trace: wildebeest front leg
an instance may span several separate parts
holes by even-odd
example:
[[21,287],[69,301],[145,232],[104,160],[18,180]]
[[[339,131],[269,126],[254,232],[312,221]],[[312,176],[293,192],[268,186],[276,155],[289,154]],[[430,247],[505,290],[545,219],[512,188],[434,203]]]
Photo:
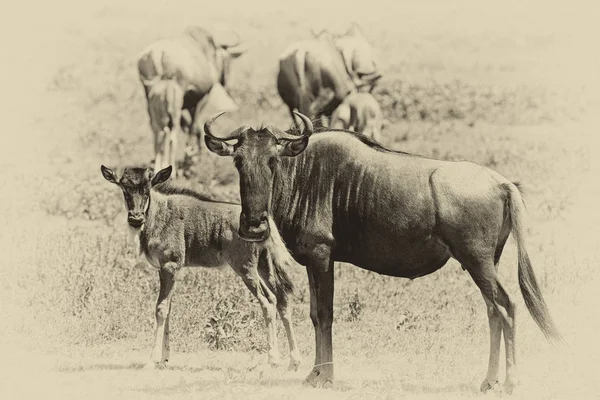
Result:
[[321,366],[321,332],[319,326],[317,307],[317,298],[315,280],[312,268],[307,265],[307,274],[309,286],[310,298],[310,317],[313,324],[315,335],[315,360],[313,369],[306,379],[306,381],[310,383],[320,374]]
[[318,323],[315,327],[315,335],[317,339],[317,343],[316,354],[319,356],[312,371],[307,378],[308,382],[317,387],[327,386],[333,384],[334,374],[332,343],[333,301],[334,288],[333,261],[328,259],[313,263],[309,267],[312,271],[314,283],[313,284],[316,296],[317,314],[317,319]]
[[159,269],[160,287],[159,294],[156,306],[156,327],[155,342],[152,353],[150,362],[146,366],[146,368],[153,368],[159,366],[164,366],[164,363],[167,362],[170,354],[169,339],[169,317],[174,286],[176,272],[179,268],[177,264],[173,263],[167,263]]

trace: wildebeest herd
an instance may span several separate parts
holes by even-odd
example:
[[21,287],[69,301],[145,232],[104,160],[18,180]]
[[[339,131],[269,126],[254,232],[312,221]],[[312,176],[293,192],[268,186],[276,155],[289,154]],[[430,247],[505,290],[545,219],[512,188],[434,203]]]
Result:
[[[371,47],[358,26],[353,23],[348,31],[338,36],[326,30],[288,47],[280,56],[277,88],[296,125],[286,131],[270,124],[255,128],[244,124],[226,135],[215,132],[214,121],[225,112],[238,109],[227,89],[232,60],[244,53],[239,36],[233,42],[200,27],[188,28],[181,36],[151,44],[138,58],[138,72],[145,91],[155,147],[154,168],[126,168],[120,176],[102,165],[102,176],[122,189],[128,212],[128,223],[138,249],[159,272],[160,289],[156,310],[156,339],[149,367],[165,364],[169,357],[169,316],[176,272],[184,266],[214,267],[229,264],[259,301],[266,322],[270,364],[280,364],[274,322],[279,311],[290,345],[290,369],[298,369],[300,359],[288,304],[293,285],[285,269],[306,267],[310,291],[310,315],[315,331],[315,362],[306,380],[319,388],[333,383],[334,371],[332,339],[334,276],[334,261],[349,263],[381,274],[412,279],[434,273],[452,257],[458,261],[480,289],[487,307],[490,333],[489,367],[480,389],[485,392],[499,383],[500,340],[504,335],[506,364],[505,390],[510,393],[518,382],[515,358],[515,305],[498,276],[497,268],[506,241],[511,232],[518,246],[518,281],[529,313],[548,339],[561,340],[538,285],[525,246],[524,205],[519,186],[490,169],[470,162],[442,161],[386,148],[378,142],[384,121],[380,107],[371,93],[381,77]],[[232,157],[239,176],[241,205],[214,201],[191,190],[179,188],[166,182],[175,171],[177,137],[185,132],[189,151],[199,151],[204,145],[215,154]],[[221,111],[207,116],[209,109]]]

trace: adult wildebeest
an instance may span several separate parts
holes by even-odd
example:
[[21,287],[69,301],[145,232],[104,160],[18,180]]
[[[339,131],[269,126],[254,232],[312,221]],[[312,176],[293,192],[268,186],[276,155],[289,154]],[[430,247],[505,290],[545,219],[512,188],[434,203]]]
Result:
[[[213,34],[200,27],[189,27],[180,36],[155,42],[142,51],[138,58],[138,68],[139,78],[143,85],[147,99],[154,84],[163,80],[173,80],[177,82],[183,91],[182,107],[182,127],[189,128],[192,138],[196,140],[199,147],[202,140],[202,122],[208,115],[203,112],[206,103],[210,102],[216,109],[236,110],[237,106],[225,89],[229,78],[231,61],[244,53],[238,37],[237,42],[226,41],[225,35]],[[151,125],[155,124],[154,120],[161,118],[148,109]]]
[[543,298],[525,248],[524,205],[518,187],[494,171],[473,163],[442,161],[387,149],[363,135],[340,130],[326,130],[314,136],[311,122],[305,115],[297,114],[305,124],[300,136],[287,134],[274,127],[268,126],[255,130],[247,126],[240,127],[225,139],[218,138],[211,130],[211,124],[219,114],[205,122],[207,148],[220,155],[233,157],[239,173],[242,204],[239,235],[249,241],[263,241],[277,229],[270,229],[270,215],[292,253],[299,262],[307,266],[311,297],[311,318],[315,327],[316,347],[315,365],[307,380],[318,386],[333,381],[332,332],[334,278],[333,271],[334,261],[347,262],[381,274],[409,278],[421,277],[440,269],[451,256],[459,261],[478,286],[487,306],[491,337],[489,368],[481,389],[487,390],[497,383],[500,339],[504,331],[506,354],[506,374],[505,389],[510,392],[517,381],[515,359],[515,305],[498,277],[497,267],[505,243],[511,231],[517,243],[519,284],[529,312],[547,338],[560,339]]
[[336,36],[327,31],[316,34],[313,39],[297,42],[284,51],[280,57],[280,67],[277,80],[277,86],[279,94],[289,109],[293,119],[293,111],[296,110],[314,119],[322,116],[329,117],[333,111],[344,99],[348,94],[358,89],[372,90],[376,83],[381,77],[375,63],[371,47],[357,25],[353,24],[344,35]]
[[288,299],[293,287],[285,269],[296,264],[278,235],[274,235],[263,243],[249,243],[238,236],[238,217],[240,210],[239,204],[216,202],[188,189],[177,188],[164,183],[172,173],[170,166],[153,175],[149,168],[126,168],[120,178],[111,170],[102,165],[101,170],[104,178],[122,188],[128,212],[127,222],[138,247],[138,253],[145,256],[148,262],[159,270],[160,288],[156,309],[156,319],[157,323],[155,344],[148,367],[165,364],[169,357],[169,317],[176,272],[183,267],[219,267],[229,264],[242,279],[248,288],[258,300],[262,309],[267,329],[269,364],[279,365],[279,355],[275,322],[277,309],[285,327],[290,349],[290,369],[296,370],[300,362]]
[[381,109],[377,101],[370,93],[360,92],[355,92],[348,95],[332,114],[330,124],[330,128],[335,129],[342,129],[349,130],[360,133],[380,142],[383,125],[383,117]]

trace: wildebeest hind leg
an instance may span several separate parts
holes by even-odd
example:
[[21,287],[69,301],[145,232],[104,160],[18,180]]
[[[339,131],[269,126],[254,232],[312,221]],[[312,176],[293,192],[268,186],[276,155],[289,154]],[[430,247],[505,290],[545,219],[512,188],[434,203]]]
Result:
[[173,177],[177,178],[177,172],[176,158],[175,160],[176,154],[177,146],[179,130],[177,129],[171,129],[169,133],[168,144],[168,165],[172,165],[172,173]]
[[516,314],[515,305],[506,291],[498,276],[492,258],[488,261],[465,266],[486,299],[490,328],[490,362],[487,376],[481,387],[482,391],[489,390],[497,381],[500,338],[500,333],[504,332],[506,356],[506,377],[504,388],[506,392],[511,393],[514,387],[518,383],[516,366],[515,351]]
[[483,296],[486,304],[489,323],[490,335],[490,351],[488,369],[486,376],[480,387],[481,392],[486,392],[496,387],[498,383],[500,348],[500,342],[502,334],[502,322],[500,316],[493,303],[488,300],[486,296]]
[[297,347],[297,343],[295,333],[292,322],[292,311],[289,306],[288,295],[286,294],[277,301],[277,308],[286,332],[288,340],[290,355],[290,359],[289,370],[297,371],[301,361],[300,353]]

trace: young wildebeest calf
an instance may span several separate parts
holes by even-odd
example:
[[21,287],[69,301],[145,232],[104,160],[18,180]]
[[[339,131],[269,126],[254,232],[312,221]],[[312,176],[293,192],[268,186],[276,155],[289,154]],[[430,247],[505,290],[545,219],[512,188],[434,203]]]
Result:
[[381,109],[376,99],[370,93],[364,92],[355,92],[348,95],[332,114],[331,118],[330,127],[334,129],[342,129],[351,130],[365,135],[377,141],[380,141],[381,132],[383,128],[383,117]]
[[[149,90],[148,97],[148,111],[150,122],[154,135],[154,144],[155,154],[154,171],[156,172],[164,168],[169,165],[175,166],[175,156],[177,145],[177,135],[182,128],[181,124],[182,110],[184,95],[183,91],[179,85],[175,80],[158,80],[152,84]],[[176,175],[176,169],[174,169],[174,175]]]
[[172,171],[171,165],[154,175],[149,168],[126,168],[120,178],[111,170],[101,165],[102,176],[122,189],[128,211],[128,223],[139,247],[139,254],[143,254],[151,265],[159,269],[160,289],[156,309],[156,337],[149,367],[163,365],[169,359],[169,317],[176,273],[181,267],[188,266],[218,267],[229,264],[258,300],[262,309],[267,329],[269,365],[279,365],[279,356],[275,323],[277,308],[285,328],[290,348],[290,369],[296,370],[300,363],[300,356],[297,348],[288,299],[293,287],[284,268],[296,264],[278,234],[273,235],[265,242],[253,243],[242,240],[238,234],[240,208],[239,204],[212,201],[191,190],[170,186],[165,183]]

